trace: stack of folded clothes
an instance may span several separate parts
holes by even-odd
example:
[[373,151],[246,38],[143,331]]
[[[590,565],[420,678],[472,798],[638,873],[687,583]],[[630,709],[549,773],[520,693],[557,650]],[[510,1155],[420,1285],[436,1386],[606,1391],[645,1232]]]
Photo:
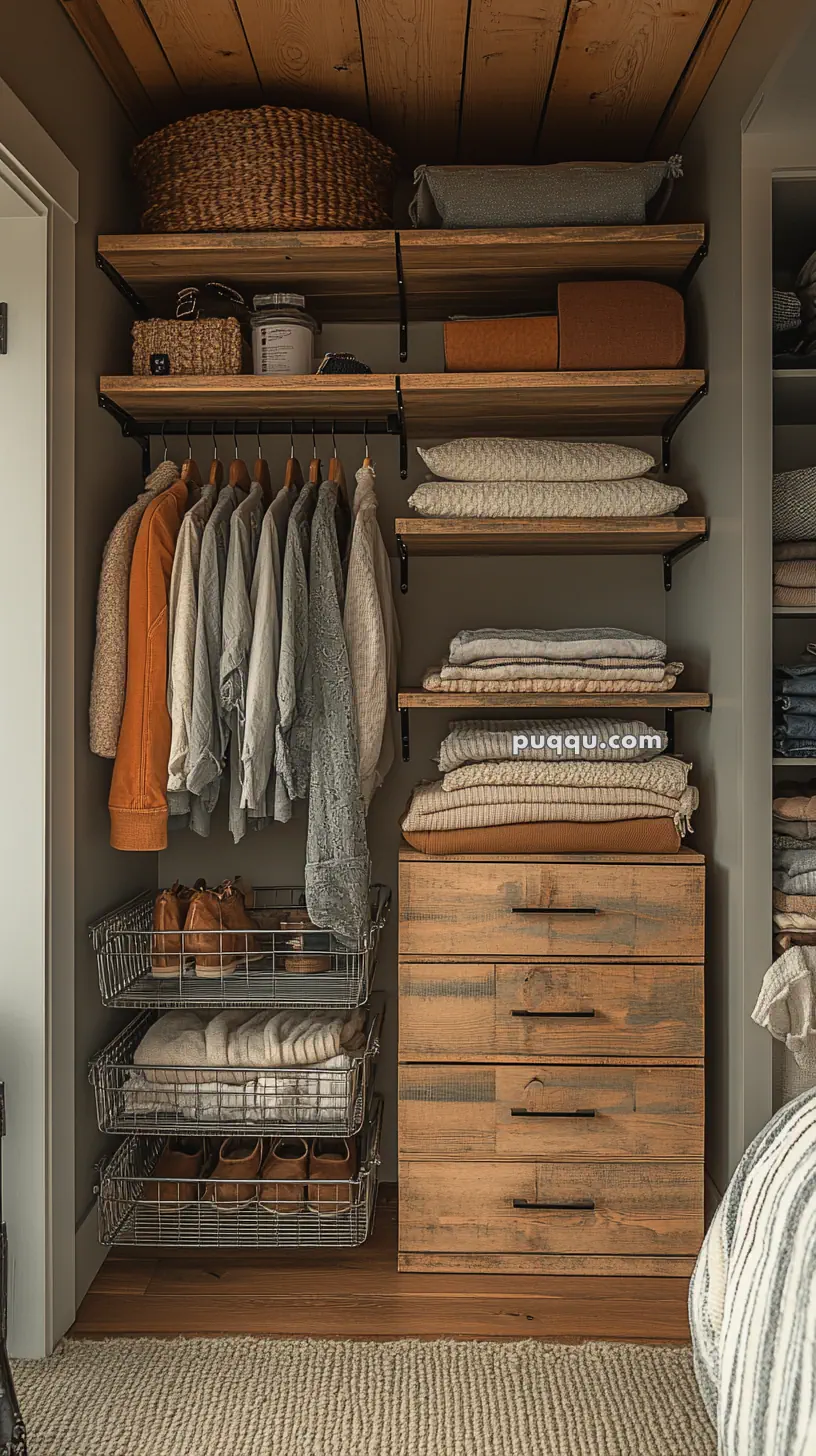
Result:
[[691,765],[664,753],[667,735],[640,722],[577,718],[529,722],[478,721],[454,723],[442,744],[438,761],[444,777],[415,788],[401,825],[405,838],[415,849],[427,854],[499,853],[676,853],[698,802],[697,790],[687,784]]
[[486,628],[459,632],[451,641],[447,660],[427,672],[422,683],[425,690],[454,693],[621,693],[664,692],[673,688],[684,664],[666,661],[666,644],[660,640],[621,628],[513,629]]
[[816,784],[780,785],[773,802],[773,917],[775,932],[774,948],[778,956],[795,944],[816,944]]
[[662,516],[676,511],[688,498],[685,492],[648,474],[656,467],[654,457],[640,450],[616,444],[515,439],[468,438],[417,451],[436,479],[426,481],[410,497],[409,504],[423,516],[461,518],[582,518]]
[[778,606],[793,606],[816,607],[816,540],[779,542],[774,547],[773,592],[773,605]]
[[816,642],[807,646],[809,660],[775,669],[775,690],[774,694],[775,712],[774,749],[779,756],[795,758],[816,756]]

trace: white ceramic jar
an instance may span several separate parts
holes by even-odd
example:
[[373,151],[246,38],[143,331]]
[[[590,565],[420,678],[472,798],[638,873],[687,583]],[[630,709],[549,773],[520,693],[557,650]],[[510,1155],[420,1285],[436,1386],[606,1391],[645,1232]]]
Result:
[[314,372],[314,336],[319,330],[318,324],[305,310],[305,298],[301,294],[277,292],[253,297],[252,332],[253,370],[256,375],[306,375]]

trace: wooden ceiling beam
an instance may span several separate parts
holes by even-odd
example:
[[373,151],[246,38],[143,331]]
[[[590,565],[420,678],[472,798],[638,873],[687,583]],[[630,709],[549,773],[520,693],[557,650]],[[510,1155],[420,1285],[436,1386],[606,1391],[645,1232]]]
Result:
[[97,0],[60,0],[62,6],[86,44],[120,104],[139,133],[145,133],[157,126],[162,118],[136,72],[131,58],[118,39]]
[[456,153],[467,18],[467,0],[358,0],[369,97],[372,130],[395,149],[402,159],[414,165],[423,162],[453,162]]
[[369,126],[363,55],[355,0],[235,0],[266,99],[275,105],[318,108]]
[[750,7],[752,0],[717,0],[703,33],[670,99],[649,146],[649,155],[653,157],[668,156],[678,148],[705,96]]
[[232,106],[257,103],[262,99],[261,86],[240,18],[233,0],[139,0],[184,94],[202,106]]
[[541,116],[551,77],[569,0],[472,0],[468,34],[458,161],[477,163],[527,163],[533,159]]

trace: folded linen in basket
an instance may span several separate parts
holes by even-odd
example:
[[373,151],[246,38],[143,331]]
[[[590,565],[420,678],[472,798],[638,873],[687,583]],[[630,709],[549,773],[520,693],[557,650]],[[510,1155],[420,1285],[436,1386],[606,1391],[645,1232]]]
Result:
[[345,1017],[330,1012],[276,1011],[252,1011],[232,1009],[208,1016],[189,1011],[168,1011],[150,1026],[134,1052],[134,1063],[153,1082],[187,1082],[204,1078],[190,1076],[190,1068],[218,1068],[221,1081],[246,1081],[246,1073],[266,1068],[315,1065],[343,1052],[355,1055],[362,1047],[362,1012],[356,1010]]
[[675,511],[689,499],[685,491],[652,478],[640,478],[611,483],[525,482],[506,481],[491,483],[426,481],[413,492],[408,503],[419,514],[426,517],[457,519],[563,519],[644,518],[666,516]]
[[534,762],[514,760],[465,765],[446,773],[439,784],[444,795],[450,795],[463,790],[476,790],[489,787],[518,788],[546,786],[610,787],[648,789],[679,798],[687,787],[691,764],[670,755],[663,755],[646,762],[589,762],[560,760],[543,762]]
[[482,786],[445,793],[440,780],[417,786],[408,804],[402,823],[402,830],[475,828],[490,825],[557,820],[600,821],[671,816],[678,828],[685,832],[692,812],[698,807],[698,791],[689,785],[677,796],[654,790],[610,786],[542,785]]
[[469,629],[461,631],[452,638],[449,649],[449,659],[452,664],[466,665],[497,658],[542,658],[552,661],[579,661],[613,656],[619,657],[665,661],[667,651],[665,642],[650,636],[629,631],[625,629],[600,627],[556,629],[530,628],[497,629],[493,628]]
[[338,1123],[347,1119],[350,1090],[348,1073],[352,1064],[350,1056],[342,1053],[306,1071],[285,1069],[260,1075],[251,1075],[239,1084],[222,1080],[180,1081],[172,1084],[158,1083],[142,1072],[132,1072],[123,1088],[126,1110],[131,1117],[181,1117],[189,1121],[264,1122],[287,1124],[302,1122]]
[[639,692],[668,692],[675,686],[678,672],[683,671],[683,663],[666,663],[666,671],[661,677],[646,681],[633,676],[605,678],[596,675],[583,678],[567,677],[530,676],[511,678],[477,677],[465,670],[461,676],[454,679],[442,677],[442,668],[451,664],[443,664],[439,667],[429,669],[423,677],[423,690],[439,692],[487,692],[544,694],[549,693],[623,694]]
[[536,720],[464,720],[450,724],[448,733],[441,743],[437,762],[443,773],[470,762],[488,762],[513,759],[537,761],[560,760],[567,758],[585,761],[648,761],[666,750],[668,739],[664,730],[651,727],[642,721],[587,717],[571,717]]

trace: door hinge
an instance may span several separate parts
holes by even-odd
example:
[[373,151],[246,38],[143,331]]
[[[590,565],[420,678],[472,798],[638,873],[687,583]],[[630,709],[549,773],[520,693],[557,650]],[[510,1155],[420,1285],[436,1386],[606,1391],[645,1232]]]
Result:
[[8,304],[4,302],[0,304],[0,355],[6,355],[8,351]]

